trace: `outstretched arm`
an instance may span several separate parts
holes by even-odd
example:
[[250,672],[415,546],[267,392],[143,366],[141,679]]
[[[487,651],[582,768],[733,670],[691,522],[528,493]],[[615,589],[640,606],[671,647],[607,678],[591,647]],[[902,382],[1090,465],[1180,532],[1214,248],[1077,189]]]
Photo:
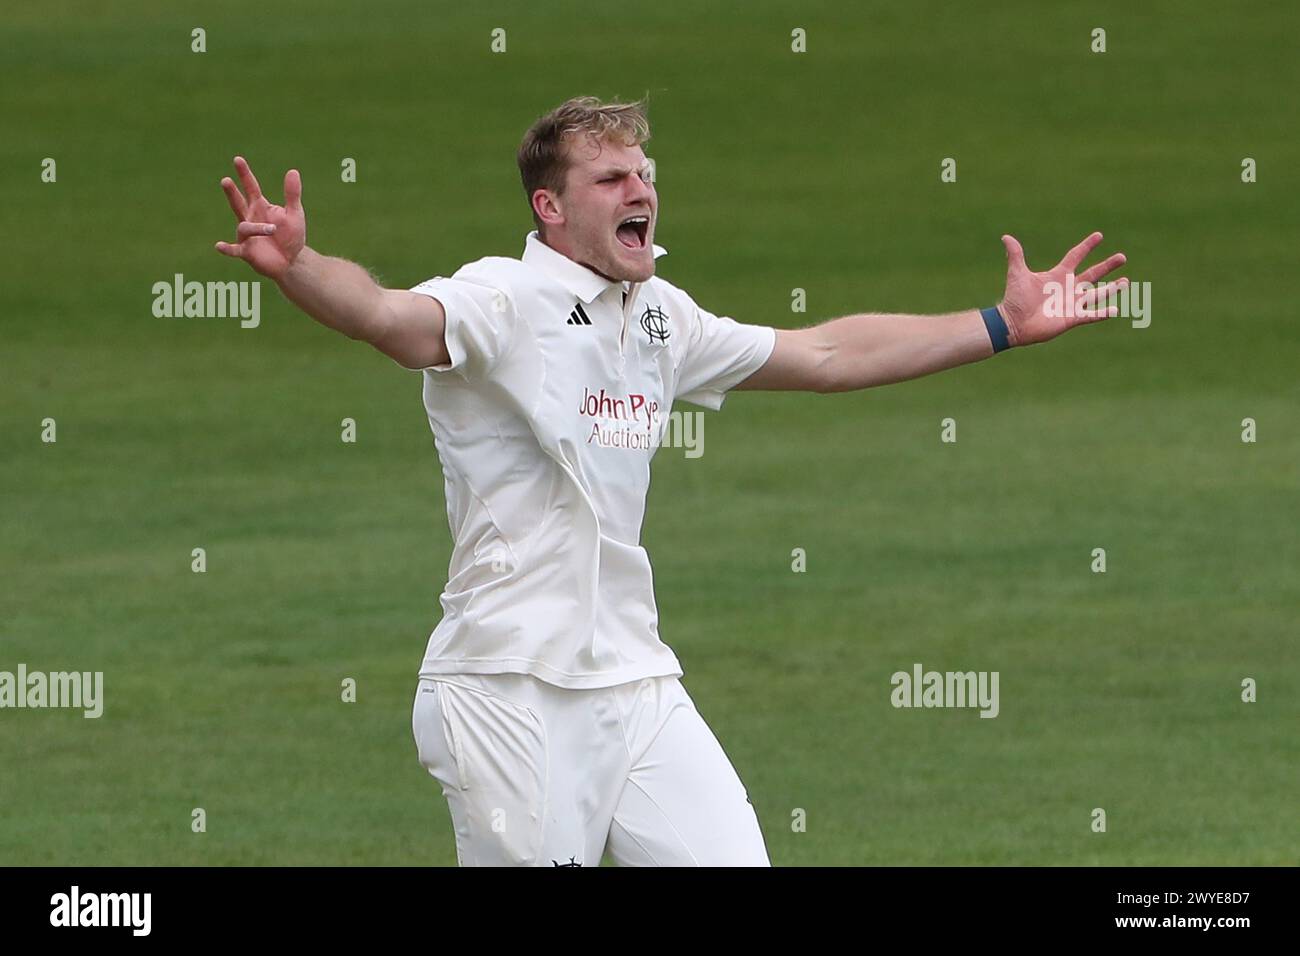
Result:
[[445,314],[438,300],[399,289],[386,289],[377,284],[366,269],[346,260],[321,255],[306,245],[301,176],[297,170],[289,170],[284,179],[285,206],[274,205],[267,200],[247,162],[240,156],[233,161],[244,189],[240,189],[228,176],[220,182],[238,223],[235,243],[216,242],[218,252],[246,261],[255,271],[275,281],[286,297],[315,320],[354,339],[363,340],[409,369],[448,363],[449,359],[444,337]]
[[[855,314],[801,330],[777,330],[775,349],[765,364],[737,387],[741,389],[799,390],[829,392],[855,390],[912,379],[994,355],[989,331],[979,309],[937,315]],[[1022,346],[1046,341],[1075,326],[1115,316],[1117,308],[1099,305],[1113,292],[1128,284],[1124,278],[1095,287],[1095,282],[1125,263],[1125,255],[1117,252],[1074,278],[1074,287],[1083,293],[1060,309],[1051,307],[1062,300],[1051,284],[1065,290],[1070,275],[1103,239],[1101,233],[1093,233],[1069,251],[1054,269],[1038,274],[1027,269],[1022,248],[1014,236],[1003,236],[1008,260],[1006,290],[997,308],[1006,326],[1009,346]]]

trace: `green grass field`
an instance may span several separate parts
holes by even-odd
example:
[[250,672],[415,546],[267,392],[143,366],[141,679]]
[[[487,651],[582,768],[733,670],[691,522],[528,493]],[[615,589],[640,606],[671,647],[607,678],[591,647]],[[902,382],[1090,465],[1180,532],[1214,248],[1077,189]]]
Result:
[[[644,538],[655,565],[662,633],[684,662],[686,685],[748,785],[775,864],[1294,864],[1300,861],[1300,532],[1299,340],[1294,289],[1300,155],[1296,8],[1281,3],[905,4],[541,4],[50,2],[4,12],[0,198],[6,210],[0,358],[0,669],[105,671],[105,714],[0,709],[0,864],[455,864],[447,807],[414,756],[409,706],[450,551],[439,470],[414,374],[300,315],[264,281],[261,324],[152,316],[153,282],[254,278],[211,246],[234,231],[218,182],[242,152],[277,202],[284,169],[302,169],[310,243],[404,287],[487,254],[518,255],[530,224],[512,156],[529,122],[570,95],[650,96],[661,210],[662,274],[716,313],[786,327],[856,311],[944,311],[992,304],[1003,289],[1002,232],[1017,234],[1038,269],[1096,227],[1153,289],[1149,329],[1119,319],[932,378],[844,396],[737,394],[707,419],[704,457],[659,453]],[[1001,672],[1001,714],[892,708],[889,677],[912,667]],[[958,442],[939,442],[942,418],[958,420]],[[1108,52],[1089,52],[1092,28],[1107,29]],[[958,160],[957,183],[939,182],[944,157]],[[791,314],[793,288],[807,290],[808,314]],[[339,441],[344,416],[359,423],[356,444]],[[791,573],[791,549],[807,549],[807,573]],[[489,52],[494,27],[507,29],[507,53]],[[1107,549],[1107,573],[1089,572],[1094,547]],[[207,53],[190,52],[192,28],[207,30]],[[793,28],[807,30],[808,53],[790,52]],[[339,701],[344,677],[358,681],[357,703]],[[357,183],[340,182],[343,157],[357,160]],[[1240,181],[1244,157],[1258,161],[1258,183]],[[194,547],[207,549],[207,573],[190,572]],[[1244,677],[1258,681],[1257,703],[1239,700]],[[192,808],[206,809],[207,833],[191,833]],[[41,442],[42,419],[57,420],[57,444]],[[1244,417],[1258,422],[1258,442],[1240,441]],[[45,157],[57,160],[57,183],[40,181]],[[1095,807],[1107,810],[1107,833],[1090,831]]]

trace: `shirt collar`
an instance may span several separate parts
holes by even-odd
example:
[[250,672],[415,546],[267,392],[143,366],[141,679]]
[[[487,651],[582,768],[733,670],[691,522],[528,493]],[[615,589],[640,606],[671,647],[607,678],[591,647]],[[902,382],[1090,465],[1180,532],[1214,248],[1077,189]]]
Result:
[[[534,230],[527,235],[522,261],[544,272],[559,282],[583,302],[589,304],[605,291],[612,288],[627,290],[628,282],[609,280],[554,250],[539,238],[538,233]],[[652,247],[655,259],[667,254],[667,250],[655,243]]]

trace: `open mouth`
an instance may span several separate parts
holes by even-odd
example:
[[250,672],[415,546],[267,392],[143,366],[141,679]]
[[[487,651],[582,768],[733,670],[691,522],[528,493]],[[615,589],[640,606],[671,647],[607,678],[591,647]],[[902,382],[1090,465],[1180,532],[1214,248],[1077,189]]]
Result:
[[637,250],[645,248],[648,234],[649,220],[647,216],[640,215],[630,217],[622,221],[616,229],[616,239],[628,249]]

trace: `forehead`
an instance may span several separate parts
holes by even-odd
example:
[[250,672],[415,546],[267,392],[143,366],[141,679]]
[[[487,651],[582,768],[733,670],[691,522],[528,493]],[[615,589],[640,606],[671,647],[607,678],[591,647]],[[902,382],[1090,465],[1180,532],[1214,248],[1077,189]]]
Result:
[[634,170],[639,169],[647,160],[641,145],[627,145],[621,141],[599,140],[589,134],[573,137],[568,144],[568,151],[571,170],[588,172],[613,168],[625,167]]

